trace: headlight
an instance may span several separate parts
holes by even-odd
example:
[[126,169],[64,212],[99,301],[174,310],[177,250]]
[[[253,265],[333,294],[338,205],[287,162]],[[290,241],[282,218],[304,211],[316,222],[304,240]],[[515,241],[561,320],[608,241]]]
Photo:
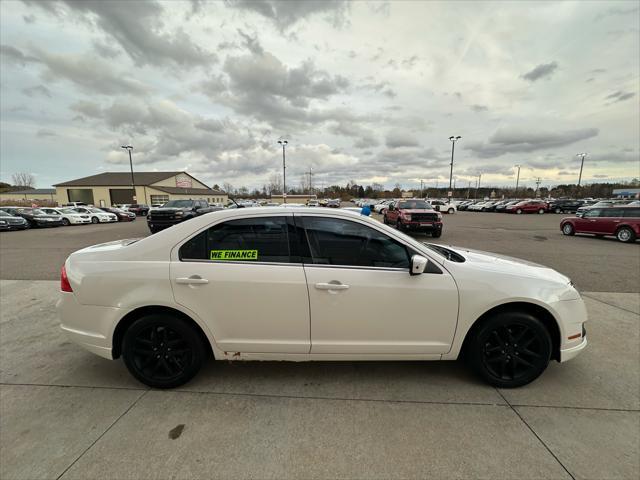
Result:
[[442,220],[443,217],[441,213],[438,213],[437,216],[438,220]]
[[6,224],[7,222],[3,220],[0,220],[0,224]]
[[175,212],[176,217],[177,216],[181,216],[184,215],[184,212],[182,211],[179,211]]
[[411,217],[412,218],[410,214],[405,214],[404,218],[406,219],[404,220],[411,221]]

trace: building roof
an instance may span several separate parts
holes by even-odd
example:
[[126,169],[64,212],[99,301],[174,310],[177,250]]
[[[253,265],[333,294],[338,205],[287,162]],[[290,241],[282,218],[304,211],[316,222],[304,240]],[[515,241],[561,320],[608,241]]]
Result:
[[153,189],[165,192],[171,194],[197,195],[227,195],[224,192],[216,190],[211,189],[195,188],[184,188],[176,187],[158,186],[154,185]]
[[[131,186],[131,172],[104,172],[102,173],[56,184],[53,186]],[[134,181],[137,186],[148,186],[152,184],[180,174],[188,174],[182,171],[174,171],[172,172],[134,172]]]
[[2,194],[20,194],[24,195],[41,194],[45,194],[49,195],[56,194],[56,190],[54,189],[50,189],[44,188],[42,189],[30,189],[15,191],[10,191],[2,192]]

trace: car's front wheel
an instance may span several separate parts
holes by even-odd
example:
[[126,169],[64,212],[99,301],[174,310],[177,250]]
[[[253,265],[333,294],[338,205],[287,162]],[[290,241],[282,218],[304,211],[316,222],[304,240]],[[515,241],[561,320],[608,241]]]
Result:
[[556,214],[558,214],[562,213],[562,209],[558,207],[556,207],[554,211],[555,211]]
[[503,312],[492,317],[481,325],[473,334],[468,345],[468,358],[472,366],[485,381],[494,386],[502,388],[513,388],[528,384],[534,380],[546,369],[551,357],[552,345],[551,337],[545,325],[532,315],[522,312]]
[[545,212],[546,211],[542,208],[541,207],[538,211],[539,214],[544,214]]
[[635,233],[631,228],[627,227],[621,227],[616,233],[616,238],[620,241],[625,243],[629,243],[635,241],[635,237],[636,237]]
[[70,221],[66,218],[63,218],[62,221],[63,226],[68,226],[70,225]]
[[522,209],[517,209],[516,212],[516,214],[521,214],[523,213]]
[[437,238],[441,237],[442,233],[442,230],[433,230],[432,232],[432,236],[433,238]]
[[127,330],[124,336],[122,354],[125,364],[132,375],[146,385],[156,388],[172,388],[180,386],[192,379],[200,369],[206,357],[206,350],[198,333],[194,328],[181,319],[167,314],[151,314],[143,317],[135,321]]
[[452,208],[449,208],[448,210],[448,214],[454,214],[455,212],[456,211]]
[[95,224],[99,223],[99,219],[95,216],[91,218],[91,223]]
[[571,236],[575,234],[575,232],[574,227],[569,223],[567,223],[562,226],[562,232],[564,235]]

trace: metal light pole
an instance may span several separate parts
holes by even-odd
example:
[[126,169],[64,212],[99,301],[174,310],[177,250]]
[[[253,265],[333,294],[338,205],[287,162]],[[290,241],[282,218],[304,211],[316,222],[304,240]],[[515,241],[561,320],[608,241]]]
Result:
[[480,185],[481,179],[481,172],[478,176],[476,187],[476,199],[477,197]]
[[423,186],[424,183],[422,179],[419,181],[421,182],[421,186],[420,191],[421,191],[421,195],[420,195],[422,199],[424,197]]
[[131,182],[133,193],[132,199],[134,203],[137,203],[137,199],[136,192],[134,176],[132,162],[132,153],[133,147],[129,145],[125,146],[124,145],[120,147],[128,151],[130,163],[131,181]]
[[577,186],[579,191],[579,189],[581,184],[581,179],[583,171],[584,160],[588,153],[580,153],[575,156],[581,157],[581,164],[578,182]]
[[516,165],[514,166],[518,168],[516,183],[515,191],[515,195],[517,198],[517,194],[519,183],[519,178],[521,165]]
[[287,140],[278,140],[278,144],[282,145],[283,165],[283,203],[287,204],[286,197],[286,164],[285,149],[288,142]]
[[454,156],[455,144],[460,138],[461,140],[461,136],[450,136],[449,139],[452,143],[451,157],[450,170],[450,178],[449,185],[448,200],[450,204],[451,199],[452,177],[453,168]]

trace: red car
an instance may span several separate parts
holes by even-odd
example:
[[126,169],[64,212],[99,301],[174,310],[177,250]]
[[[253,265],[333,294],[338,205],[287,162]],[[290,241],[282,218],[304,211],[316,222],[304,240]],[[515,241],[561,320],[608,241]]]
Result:
[[523,213],[533,213],[544,214],[548,209],[548,203],[542,200],[525,200],[506,207],[505,212],[510,213],[522,214]]
[[406,200],[401,200],[390,203],[387,210],[385,210],[383,220],[385,224],[392,225],[402,231],[415,230],[430,232],[432,236],[436,238],[441,236],[442,232],[442,214],[434,210],[428,202],[418,199],[408,199]]
[[640,235],[640,207],[630,206],[614,207],[594,208],[585,212],[582,217],[570,217],[562,219],[560,225],[561,230],[564,235],[573,235],[576,233],[582,233],[593,234],[600,237],[605,236],[615,236],[620,242],[630,243],[635,241]]

